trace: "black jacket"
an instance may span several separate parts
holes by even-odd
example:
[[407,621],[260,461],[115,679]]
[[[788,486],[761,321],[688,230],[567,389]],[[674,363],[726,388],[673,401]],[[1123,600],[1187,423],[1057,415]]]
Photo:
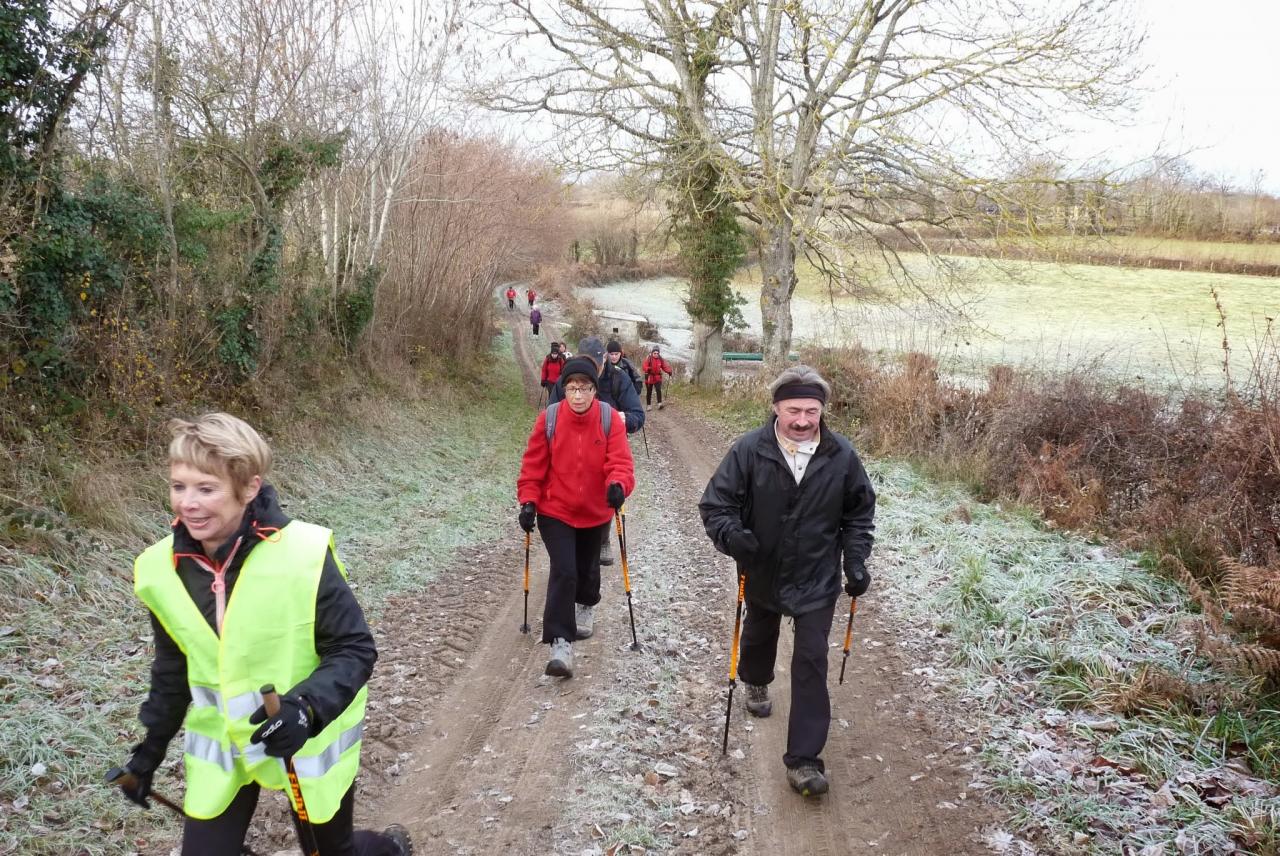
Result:
[[[797,484],[775,438],[775,416],[760,428],[743,435],[734,444],[707,485],[698,507],[706,530],[718,550],[734,557],[747,576],[746,597],[753,603],[786,615],[797,615],[833,605],[841,591],[841,558],[846,576],[864,567],[873,543],[875,494],[861,461],[848,440],[821,424],[819,445],[801,482]],[[753,532],[759,546],[753,553],[743,549],[744,532]]]
[[[598,398],[623,414],[628,435],[640,430],[645,420],[645,413],[640,397],[627,372],[611,364],[606,364],[598,381]],[[548,397],[548,404],[564,400],[564,379],[563,374],[560,379],[550,391]]]
[[[315,649],[321,661],[309,677],[288,692],[302,697],[314,713],[312,734],[317,734],[351,703],[359,689],[367,683],[378,655],[374,641],[360,607],[330,552],[326,557],[316,596]],[[181,727],[190,700],[186,656],[152,613],[150,617],[157,651],[151,669],[151,686],[139,716],[148,733],[141,747],[163,758],[165,748]],[[247,510],[240,529],[212,559],[221,564],[239,536],[244,539],[224,578],[229,599],[248,553],[275,528],[282,528],[290,522],[280,507],[275,490],[265,483]],[[216,631],[216,600],[211,588],[212,575],[189,558],[179,558],[176,569],[186,589],[209,624]],[[174,528],[174,553],[200,553],[203,549],[180,521]]]
[[631,380],[635,388],[638,396],[643,388],[643,377],[631,362],[625,357],[621,357],[616,365],[623,369]]

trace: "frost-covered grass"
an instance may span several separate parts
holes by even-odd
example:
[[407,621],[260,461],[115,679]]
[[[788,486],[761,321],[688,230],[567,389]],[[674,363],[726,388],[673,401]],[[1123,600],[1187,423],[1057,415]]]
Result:
[[[640,521],[648,512],[644,498],[654,496],[653,471],[644,465],[643,443],[632,442],[632,451],[637,457],[637,487],[628,508],[629,560],[639,639],[648,652],[619,652],[619,678],[587,699],[591,712],[572,751],[574,794],[564,805],[556,842],[572,841],[571,852],[580,852],[591,841],[602,850],[614,845],[636,845],[662,853],[671,846],[670,835],[661,827],[672,820],[676,809],[671,798],[648,799],[655,795],[642,778],[663,755],[663,740],[658,733],[649,734],[646,720],[672,707],[673,670],[653,660],[654,640],[665,638],[674,629],[670,610],[662,608],[675,596],[669,584],[647,572],[649,568],[660,567],[654,545],[638,535]],[[609,579],[596,621],[629,628],[629,619],[620,585]],[[616,536],[612,536],[616,564],[602,568],[602,573],[620,574],[620,560]],[[586,645],[603,644],[600,635]],[[606,837],[598,840],[597,827]],[[607,638],[622,639],[617,632]]]
[[[131,854],[158,840],[172,840],[176,826],[158,805],[144,814],[100,782],[105,771],[125,761],[129,746],[140,737],[136,714],[147,683],[151,652],[147,615],[132,593],[132,559],[147,543],[162,536],[168,520],[162,477],[150,463],[119,462],[88,483],[129,486],[108,526],[91,530],[50,512],[51,529],[28,527],[0,542],[0,855]],[[422,586],[464,546],[490,539],[498,523],[514,510],[514,474],[534,412],[524,399],[509,337],[499,342],[481,381],[438,386],[434,399],[418,402],[369,396],[360,419],[349,424],[325,424],[273,439],[277,462],[270,480],[277,485],[291,515],[332,527],[364,607],[375,615],[386,596]],[[172,746],[168,766],[157,775],[156,789],[177,796],[180,779],[178,752]]]
[[1267,781],[1278,773],[1275,713],[1254,701],[1257,688],[1245,679],[1217,671],[1195,653],[1194,628],[1198,619],[1182,589],[1148,571],[1138,556],[1122,555],[1078,537],[1046,531],[1025,514],[979,504],[960,490],[935,486],[901,463],[874,466],[880,502],[877,518],[878,595],[913,625],[945,636],[946,678],[938,683],[960,698],[985,734],[984,760],[992,772],[992,784],[1008,798],[1024,835],[1043,838],[1050,852],[1136,852],[1146,846],[1177,841],[1181,853],[1275,852],[1280,808]]
[[464,546],[492,539],[505,512],[515,512],[515,475],[536,412],[523,398],[519,367],[513,358],[510,333],[502,337],[481,381],[444,388],[432,400],[410,407],[391,405],[378,415],[378,430],[343,432],[319,450],[307,449],[286,458],[287,472],[277,481],[293,515],[334,528],[338,547],[363,600],[378,602],[390,595],[422,587]]

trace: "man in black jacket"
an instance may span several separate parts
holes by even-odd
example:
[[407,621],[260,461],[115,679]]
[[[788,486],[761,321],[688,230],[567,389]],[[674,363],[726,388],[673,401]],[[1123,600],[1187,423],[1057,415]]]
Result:
[[875,495],[867,475],[849,440],[829,430],[821,419],[831,388],[814,369],[798,365],[783,372],[771,386],[774,414],[764,426],[739,437],[709,482],[698,506],[706,531],[718,550],[734,558],[746,580],[747,611],[742,634],[739,672],[746,690],[746,708],[759,718],[771,714],[768,686],[772,681],[782,615],[793,617],[795,633],[791,675],[791,706],[787,750],[783,758],[791,788],[805,796],[823,794],[829,789],[821,756],[830,725],[830,701],[826,682],[828,638],[841,585],[841,566],[846,580],[844,590],[852,597],[863,595],[871,581],[865,565],[873,542]]
[[[645,420],[645,413],[638,393],[629,375],[606,357],[605,346],[597,336],[583,338],[578,345],[578,355],[589,357],[600,371],[598,382],[598,399],[620,412],[624,417],[628,436],[640,430]],[[551,390],[548,404],[558,402],[564,398],[563,382],[563,377]]]

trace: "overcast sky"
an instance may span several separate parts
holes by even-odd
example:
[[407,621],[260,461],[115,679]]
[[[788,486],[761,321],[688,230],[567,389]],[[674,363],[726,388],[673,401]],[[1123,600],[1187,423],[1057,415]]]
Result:
[[1115,129],[1113,134],[1089,136],[1100,144],[1109,136],[1117,148],[1110,160],[1147,157],[1157,145],[1166,153],[1188,151],[1188,159],[1198,168],[1225,176],[1246,188],[1258,170],[1265,171],[1264,188],[1280,194],[1280,0],[1137,0],[1148,27],[1146,60],[1150,67],[1143,106],[1130,127]]

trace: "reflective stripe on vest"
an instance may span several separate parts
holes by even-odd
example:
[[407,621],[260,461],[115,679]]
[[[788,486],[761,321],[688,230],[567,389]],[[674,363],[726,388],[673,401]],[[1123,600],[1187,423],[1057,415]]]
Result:
[[[330,531],[294,520],[271,539],[255,545],[241,569],[226,607],[222,638],[218,637],[191,598],[175,570],[171,536],[146,550],[135,563],[135,590],[185,655],[192,702],[185,721],[186,813],[203,820],[221,815],[242,786],[254,782],[271,789],[290,791],[283,763],[249,740],[256,727],[247,718],[261,706],[260,686],[272,682],[284,692],[305,680],[320,662],[314,646],[315,599],[326,555],[333,548]],[[319,734],[308,740],[293,758],[308,812],[316,823],[331,819],[358,772],[367,689],[361,688],[354,701]]]

